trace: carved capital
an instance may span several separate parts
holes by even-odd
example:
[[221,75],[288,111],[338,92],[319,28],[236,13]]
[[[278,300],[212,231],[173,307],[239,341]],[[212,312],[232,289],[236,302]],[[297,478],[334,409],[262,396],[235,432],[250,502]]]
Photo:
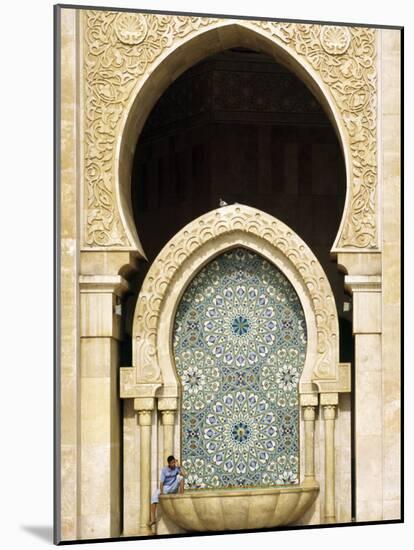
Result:
[[339,398],[338,393],[322,393],[320,396],[320,404],[323,406],[334,406],[338,405],[339,401]]
[[162,412],[161,410],[162,417],[162,421],[163,425],[174,426],[175,420],[175,411],[173,410],[163,410]]
[[160,388],[161,384],[160,382],[152,383],[137,383],[137,371],[135,367],[122,367],[120,370],[120,398],[154,398],[156,391]]
[[336,415],[336,405],[324,405],[323,407],[324,415],[324,419],[327,420],[334,420]]
[[163,411],[173,411],[177,410],[178,406],[178,399],[174,397],[167,397],[163,398],[159,398],[158,400],[157,407],[158,405],[158,410]]
[[317,379],[313,379],[314,383],[318,386],[319,392],[324,393],[336,394],[339,393],[349,393],[351,390],[351,363],[338,363],[336,370],[336,379],[327,379],[323,380]]
[[315,413],[316,407],[314,406],[306,406],[304,407],[303,408],[303,417],[305,421],[314,421],[315,419]]
[[302,407],[310,406],[314,407],[318,405],[318,394],[316,393],[304,393],[300,395],[300,403]]
[[152,410],[139,410],[138,413],[138,422],[140,426],[151,426],[152,422]]
[[138,412],[145,411],[151,411],[155,409],[155,400],[156,399],[148,397],[150,398],[135,398],[134,401],[134,409],[138,411]]

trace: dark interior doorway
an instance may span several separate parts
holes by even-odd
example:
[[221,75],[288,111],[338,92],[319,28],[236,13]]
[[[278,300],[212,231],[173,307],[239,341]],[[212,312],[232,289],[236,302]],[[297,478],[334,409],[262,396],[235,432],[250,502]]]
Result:
[[341,322],[341,360],[350,362],[352,353],[352,336],[349,313],[343,313],[344,290],[343,277],[330,257],[330,251],[338,230],[344,205],[346,188],[345,166],[340,146],[333,127],[317,100],[299,78],[268,55],[243,48],[234,48],[209,57],[183,73],[163,94],[150,113],[137,144],[133,165],[131,189],[133,211],[138,233],[149,262],[143,262],[133,284],[136,292],[127,298],[125,305],[126,314],[125,341],[122,351],[122,364],[131,365],[131,340],[133,313],[142,282],[150,265],[166,243],[185,225],[202,214],[218,207],[220,198],[228,203],[239,202],[265,211],[286,223],[308,244],[318,258],[328,276],[334,293]]

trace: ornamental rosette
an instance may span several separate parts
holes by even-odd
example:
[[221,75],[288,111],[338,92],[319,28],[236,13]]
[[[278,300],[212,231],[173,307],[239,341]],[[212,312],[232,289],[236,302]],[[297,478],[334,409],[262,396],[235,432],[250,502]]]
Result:
[[335,55],[339,55],[345,53],[350,45],[351,37],[350,31],[347,27],[341,26],[323,26],[321,32],[321,43],[323,47],[327,53]]

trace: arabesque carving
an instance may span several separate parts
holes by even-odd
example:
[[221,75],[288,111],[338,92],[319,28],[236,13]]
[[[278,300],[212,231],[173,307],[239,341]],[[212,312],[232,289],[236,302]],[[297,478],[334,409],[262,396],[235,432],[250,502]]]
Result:
[[83,71],[84,93],[84,158],[85,198],[87,211],[84,240],[86,246],[130,246],[115,203],[114,178],[114,161],[115,143],[119,121],[139,77],[144,74],[151,63],[167,48],[171,46],[174,40],[183,38],[216,21],[216,19],[178,16],[87,10],[84,14],[84,58]]
[[[140,79],[164,51],[209,27],[226,25],[229,20],[189,16],[178,16],[138,13],[85,10],[81,14],[83,25],[84,166],[86,220],[85,224],[84,243],[87,247],[130,246],[117,208],[114,189],[115,147],[121,116],[140,86]],[[377,245],[376,210],[377,168],[376,151],[376,30],[368,28],[240,20],[236,20],[238,25],[252,29],[258,28],[276,42],[290,48],[294,57],[300,56],[320,77],[326,86],[325,93],[331,94],[343,119],[350,142],[343,145],[349,149],[352,160],[352,176],[344,224],[337,248],[374,249]]]
[[376,57],[376,32],[373,28],[281,23],[266,21],[255,21],[254,23],[277,39],[293,48],[297,54],[304,57],[325,83],[341,113],[349,138],[349,146],[352,157],[352,182],[344,226],[337,248],[355,247],[361,249],[377,248],[376,206],[377,176],[376,115],[376,95],[377,79],[375,63]]
[[[134,322],[134,334],[138,340],[135,352],[136,364],[136,372],[135,385],[162,383],[162,375],[158,358],[157,337],[163,303],[168,292],[174,291],[174,282],[190,257],[194,254],[199,253],[204,245],[223,235],[230,235],[236,232],[245,232],[255,235],[268,242],[290,260],[295,269],[306,285],[311,299],[317,327],[317,357],[314,369],[314,379],[337,381],[337,373],[339,357],[338,322],[334,297],[328,281],[317,259],[305,243],[287,226],[275,218],[251,207],[235,204],[208,213],[193,221],[180,231],[163,249],[152,265],[144,281],[137,303]],[[125,396],[122,390],[120,395]]]

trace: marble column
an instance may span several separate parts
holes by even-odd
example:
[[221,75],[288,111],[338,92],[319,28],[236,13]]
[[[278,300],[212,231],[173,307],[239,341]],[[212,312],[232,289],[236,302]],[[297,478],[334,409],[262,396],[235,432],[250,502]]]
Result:
[[325,433],[325,494],[324,517],[325,523],[336,523],[335,498],[335,438],[334,440],[336,410],[338,403],[338,394],[321,394],[321,403],[323,410]]
[[175,411],[170,410],[162,411],[163,439],[163,453],[164,463],[165,465],[168,456],[174,454],[174,431],[175,415]]
[[138,418],[138,422],[140,429],[140,502],[139,535],[151,535],[153,530],[149,527],[150,519],[151,483],[151,445],[152,415],[154,406],[152,398],[137,399],[134,400],[134,407],[137,412]]
[[174,454],[174,435],[175,415],[177,410],[178,402],[177,398],[171,397],[158,398],[158,409],[161,413],[163,433],[163,459],[162,464],[166,464],[166,460],[169,455]]
[[305,431],[305,461],[304,484],[309,483],[315,483],[315,451],[314,447],[315,443],[314,439],[315,431],[315,419],[316,407],[318,404],[318,398],[317,394],[302,394],[300,397],[300,401],[302,408]]

